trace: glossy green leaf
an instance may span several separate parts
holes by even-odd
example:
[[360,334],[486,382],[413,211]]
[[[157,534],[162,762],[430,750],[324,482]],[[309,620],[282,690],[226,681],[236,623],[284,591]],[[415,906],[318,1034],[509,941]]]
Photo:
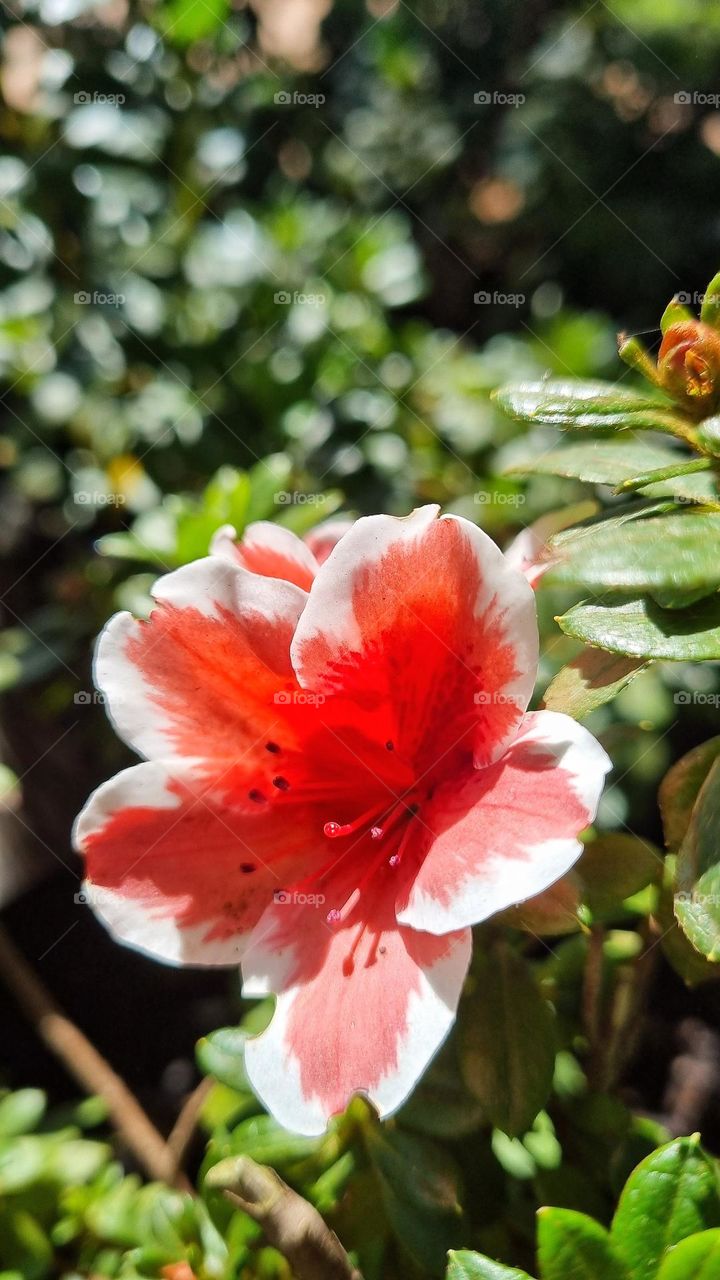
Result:
[[692,944],[706,959],[715,962],[720,960],[720,844],[717,837],[720,827],[720,759],[715,759],[700,789],[687,830],[678,853],[676,875],[675,914],[681,928]]
[[667,1249],[692,1234],[720,1224],[720,1192],[716,1163],[700,1148],[699,1135],[688,1138],[679,1138],[652,1153],[634,1170],[624,1188],[611,1226],[611,1240],[618,1255],[627,1267],[631,1280],[656,1280],[657,1270]]
[[543,706],[550,710],[563,712],[578,720],[582,720],[593,711],[611,700],[645,668],[646,663],[641,660],[613,655],[601,650],[587,648],[557,673],[547,689],[543,701]]
[[666,845],[673,850],[679,849],[689,825],[693,807],[703,784],[712,766],[720,754],[720,735],[699,745],[685,755],[670,768],[661,782],[658,795]]
[[482,1255],[469,1251],[450,1251],[446,1280],[531,1280],[527,1273],[494,1261]]
[[454,1160],[443,1148],[426,1138],[397,1129],[383,1129],[378,1126],[367,1131],[367,1146],[378,1180],[383,1205],[392,1230],[404,1253],[424,1271],[440,1269],[450,1248],[460,1243],[463,1238],[460,1175]]
[[717,1280],[720,1275],[720,1229],[715,1228],[689,1237],[672,1248],[665,1257],[658,1273],[657,1280]]
[[220,1028],[197,1042],[196,1055],[199,1067],[205,1074],[214,1076],[220,1083],[240,1092],[248,1091],[251,1087],[246,1074],[244,1062],[244,1050],[248,1035],[246,1031],[238,1027]]
[[717,502],[718,496],[717,484],[713,476],[706,474],[712,468],[708,458],[695,458],[685,461],[678,455],[674,461],[660,467],[655,467],[624,480],[616,486],[617,493],[634,492],[642,489],[657,494],[664,493],[675,494],[683,500],[689,497],[699,502]]
[[525,461],[513,464],[509,469],[510,473],[529,474],[545,474],[578,479],[588,483],[616,485],[642,472],[667,466],[685,459],[687,455],[675,449],[634,438],[572,441],[545,452],[536,452]]
[[576,380],[548,379],[543,381],[517,384],[501,388],[494,397],[506,413],[522,421],[590,430],[625,429],[642,429],[669,430],[677,420],[669,405],[654,397],[635,392],[610,383]]
[[686,609],[664,609],[648,598],[642,596],[616,603],[606,604],[580,603],[556,620],[564,633],[589,644],[618,653],[647,658],[661,658],[681,661],[720,660],[720,597],[714,595]]
[[600,523],[583,529],[562,541],[562,563],[552,571],[556,580],[594,590],[643,591],[671,588],[676,592],[715,591],[720,587],[720,514],[688,512],[638,519],[621,525]]
[[709,981],[717,981],[720,977],[720,966],[707,961],[692,945],[681,929],[675,916],[674,896],[675,892],[675,870],[676,858],[673,854],[667,856],[663,883],[654,913],[661,936],[661,945],[668,962],[688,986],[693,987]]
[[611,1245],[609,1233],[591,1217],[569,1209],[543,1208],[538,1213],[538,1258],[541,1280],[626,1280],[627,1274]]
[[498,945],[478,959],[476,967],[476,989],[464,1004],[459,1033],[459,1056],[465,1083],[482,1104],[488,1121],[508,1134],[517,1135],[525,1132],[545,1103],[551,1088],[555,1055],[554,1013],[541,994],[527,963],[506,945]]
[[584,898],[591,910],[602,911],[610,908],[637,893],[649,884],[661,879],[663,868],[663,855],[650,841],[625,833],[614,833],[599,837],[587,845],[577,866],[577,872],[585,888]]

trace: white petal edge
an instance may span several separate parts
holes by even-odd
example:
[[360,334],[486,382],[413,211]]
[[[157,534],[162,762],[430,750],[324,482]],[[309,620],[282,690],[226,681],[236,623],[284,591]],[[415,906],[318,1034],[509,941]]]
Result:
[[[583,851],[583,843],[577,838],[560,838],[526,846],[532,856],[527,863],[504,857],[500,850],[485,864],[479,877],[466,879],[464,893],[462,887],[446,906],[415,886],[406,906],[398,912],[398,922],[407,927],[438,935],[481,923],[501,911],[530,899],[550,888],[574,866]],[[543,744],[556,748],[568,744],[558,757],[558,763],[572,775],[576,794],[588,810],[588,826],[595,817],[607,774],[612,768],[612,761],[592,734],[569,716],[557,712],[541,711],[532,714],[530,727],[518,735],[516,741]]]
[[[151,591],[156,602],[165,602],[179,609],[193,608],[209,618],[219,617],[219,607],[240,617],[245,612],[256,613],[276,622],[289,620],[294,626],[307,600],[307,594],[292,584],[254,574],[218,556],[210,556],[194,562],[159,578]],[[120,612],[109,620],[97,641],[93,671],[95,685],[104,695],[107,713],[118,735],[139,754],[147,759],[172,757],[175,753],[172,735],[165,732],[165,715],[153,700],[153,690],[137,666],[126,655],[126,645],[149,624],[135,618],[128,612]],[[202,697],[200,690],[188,690],[189,696]]]
[[[399,1067],[371,1090],[358,1089],[375,1107],[381,1119],[389,1117],[402,1106],[447,1036],[455,1020],[457,1006],[471,958],[472,938],[470,930],[464,930],[454,942],[453,948],[428,971],[420,970],[420,990],[409,995],[406,1032],[398,1053]],[[253,1088],[262,1103],[278,1121],[292,1132],[316,1137],[324,1133],[332,1116],[317,1096],[307,1098],[303,1095],[297,1061],[288,1053],[285,1036],[293,1001],[300,988],[290,988],[278,997],[272,1021],[266,1031],[245,1044],[245,1065]],[[243,974],[249,971],[243,986],[243,996],[263,995],[282,983],[282,975],[287,971],[288,957],[278,956],[276,973],[271,965],[263,974],[250,972],[253,954],[251,948],[243,965]]]

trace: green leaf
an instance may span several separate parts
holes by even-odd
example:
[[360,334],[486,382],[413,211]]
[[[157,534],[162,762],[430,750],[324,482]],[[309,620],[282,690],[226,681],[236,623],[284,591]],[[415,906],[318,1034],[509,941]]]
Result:
[[548,889],[523,903],[518,904],[499,914],[498,919],[514,928],[528,932],[539,937],[558,936],[576,931],[580,927],[579,912],[581,895],[579,879],[571,872]]
[[220,1029],[199,1040],[196,1046],[196,1057],[200,1070],[205,1074],[214,1076],[219,1082],[234,1090],[241,1092],[249,1091],[251,1087],[246,1074],[244,1062],[244,1049],[248,1036],[247,1032],[238,1027],[229,1027]]
[[677,298],[673,298],[666,308],[661,318],[660,325],[661,331],[664,335],[668,328],[677,323],[696,320],[693,313],[686,305],[680,302]]
[[623,833],[616,833],[597,838],[587,845],[577,866],[577,872],[586,888],[585,900],[592,911],[599,912],[609,909],[638,892],[661,877],[663,869],[663,856],[655,846],[639,837]]
[[231,1152],[248,1156],[260,1164],[266,1164],[276,1167],[307,1158],[315,1153],[322,1142],[322,1138],[297,1135],[287,1130],[270,1116],[263,1114],[244,1120],[233,1129],[231,1136]]
[[461,1237],[460,1175],[455,1162],[442,1148],[428,1139],[396,1129],[385,1129],[375,1126],[366,1131],[368,1152],[378,1179],[382,1200],[389,1223],[404,1252],[425,1272],[441,1269],[448,1251]]
[[40,1280],[53,1273],[53,1249],[43,1229],[36,1219],[23,1209],[6,1204],[0,1206],[0,1264],[9,1270],[17,1270],[24,1280]]
[[592,441],[571,442],[543,453],[536,453],[524,462],[511,465],[508,472],[523,474],[545,474],[578,479],[588,483],[616,485],[647,470],[664,467],[685,459],[686,455],[673,448],[648,443],[637,438],[613,439]]
[[542,1208],[538,1214],[538,1260],[542,1280],[625,1280],[626,1272],[613,1250],[608,1232],[591,1217],[573,1210],[556,1208]]
[[665,1257],[659,1271],[657,1280],[716,1280],[720,1273],[720,1230],[712,1229],[692,1235],[672,1248]]
[[494,397],[507,414],[522,421],[590,430],[631,429],[671,430],[678,421],[670,406],[654,397],[632,391],[610,383],[576,380],[548,379],[543,381],[508,386],[497,391]]
[[468,1091],[460,1075],[455,1043],[451,1040],[445,1044],[401,1110],[399,1118],[404,1126],[432,1137],[449,1138],[462,1136],[477,1129],[482,1125],[484,1117],[481,1105]]
[[35,1129],[42,1118],[46,1108],[45,1094],[40,1089],[26,1088],[6,1095],[0,1101],[0,1138],[7,1138],[30,1132]]
[[448,1269],[446,1275],[446,1280],[531,1280],[527,1273],[516,1269],[505,1266],[482,1255],[469,1251],[450,1251]]
[[667,856],[663,884],[654,913],[661,935],[661,946],[666,957],[673,968],[690,988],[708,981],[717,981],[720,977],[720,967],[708,961],[694,948],[677,923],[674,908],[674,887],[676,858],[673,854]]
[[488,1121],[511,1136],[525,1132],[544,1105],[551,1090],[555,1053],[554,1013],[540,992],[530,969],[523,959],[503,943],[478,958],[476,969],[476,989],[465,1003],[460,1027],[458,1054],[466,1085],[482,1104]]
[[586,648],[566,666],[560,670],[546,690],[543,706],[549,710],[560,711],[580,721],[599,707],[610,701],[648,665],[642,660],[612,655],[601,650]]
[[634,1170],[624,1188],[611,1227],[611,1240],[616,1252],[627,1267],[631,1280],[654,1280],[666,1250],[691,1234],[720,1224],[720,1199],[716,1165],[700,1148],[699,1135],[688,1138],[679,1138],[652,1153]]
[[224,23],[230,10],[230,0],[173,0],[163,5],[156,15],[157,20],[165,36],[172,44],[187,45],[211,35]]
[[683,931],[698,952],[712,962],[720,961],[720,846],[717,841],[720,828],[720,759],[715,759],[700,789],[685,836],[678,853],[676,875],[675,915]]
[[[710,470],[712,465],[708,458],[695,458],[685,461],[677,454],[674,461],[627,478],[616,486],[616,491],[621,494],[642,489],[653,489],[655,493],[669,491],[675,493],[682,488],[685,479]],[[695,479],[691,480],[690,495],[703,502],[707,498],[717,501],[717,487],[712,476],[699,476],[699,488],[694,489]],[[666,480],[674,482],[665,486],[663,491],[663,485]],[[678,493],[678,497],[686,497],[687,489],[684,494]]]
[[643,596],[608,605],[585,603],[578,604],[556,620],[565,634],[589,644],[612,651],[638,657],[693,661],[720,659],[720,598],[716,594],[685,609],[663,609],[653,601]]
[[707,286],[701,308],[700,315],[701,321],[717,328],[720,324],[720,273],[717,273]]
[[703,784],[713,764],[720,754],[720,735],[695,747],[672,766],[661,782],[658,797],[666,845],[673,850],[679,849],[689,825],[693,807]]
[[563,562],[551,571],[555,580],[596,590],[649,591],[671,588],[674,592],[715,591],[720,585],[720,514],[686,512],[638,519],[621,525],[600,523],[550,544],[562,549]]

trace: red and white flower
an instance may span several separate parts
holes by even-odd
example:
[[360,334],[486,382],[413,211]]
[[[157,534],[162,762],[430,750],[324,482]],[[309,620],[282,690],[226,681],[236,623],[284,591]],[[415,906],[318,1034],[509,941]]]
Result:
[[225,525],[218,529],[211,541],[210,553],[238,564],[254,573],[291,582],[308,591],[319,569],[340,539],[352,527],[353,521],[350,517],[337,517],[317,525],[301,539],[289,529],[269,521],[257,521],[247,526],[240,542],[232,525]]
[[[568,871],[580,854],[578,835],[593,819],[609,761],[594,737],[570,718],[551,712],[526,713],[537,669],[538,639],[533,591],[490,539],[473,524],[426,506],[403,520],[379,515],[355,521],[322,564],[305,561],[307,591],[247,549],[201,560],[159,579],[149,621],[118,614],[100,637],[95,674],[119,734],[147,759],[97,789],[76,824],[77,845],[86,857],[89,898],[117,938],[173,964],[242,964],[246,995],[276,995],[276,1011],[268,1030],[247,1044],[247,1070],[260,1098],[284,1125],[301,1133],[319,1133],[356,1090],[364,1092],[384,1116],[401,1105],[450,1028],[470,959],[471,925],[543,891]],[[273,534],[253,542],[299,566],[306,552]]]

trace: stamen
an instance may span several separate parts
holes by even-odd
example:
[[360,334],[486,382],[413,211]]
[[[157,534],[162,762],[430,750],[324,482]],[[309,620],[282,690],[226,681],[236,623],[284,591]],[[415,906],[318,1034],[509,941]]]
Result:
[[[336,821],[329,821],[324,824],[324,834],[329,838],[334,838],[343,837],[352,834],[364,825],[368,820],[374,816],[376,809],[372,808],[362,814],[356,819],[349,823],[341,824]],[[379,832],[382,834],[382,828],[372,827],[370,833],[373,838],[378,838],[372,833]]]

